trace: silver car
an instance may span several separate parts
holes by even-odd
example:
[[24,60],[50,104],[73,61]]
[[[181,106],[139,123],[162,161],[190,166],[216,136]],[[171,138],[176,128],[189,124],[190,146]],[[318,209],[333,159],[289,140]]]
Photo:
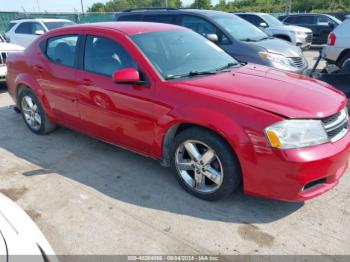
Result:
[[303,48],[301,49],[306,49],[310,48],[312,41],[313,35],[311,30],[307,28],[293,25],[286,25],[273,16],[269,14],[263,13],[235,13],[239,16],[250,22],[264,31],[268,34],[275,37],[283,39]]
[[322,51],[323,57],[326,60],[331,63],[336,64],[340,67],[343,67],[346,63],[350,61],[350,15],[348,15],[345,21],[335,28],[333,32],[329,34],[327,46],[324,47]]

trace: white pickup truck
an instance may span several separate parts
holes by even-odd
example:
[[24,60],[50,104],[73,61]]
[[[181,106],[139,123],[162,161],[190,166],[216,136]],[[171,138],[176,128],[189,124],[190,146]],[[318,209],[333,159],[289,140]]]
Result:
[[21,51],[25,49],[24,48],[18,45],[7,43],[0,33],[0,82],[2,82],[6,81],[6,76],[7,72],[6,61],[8,54],[8,53]]

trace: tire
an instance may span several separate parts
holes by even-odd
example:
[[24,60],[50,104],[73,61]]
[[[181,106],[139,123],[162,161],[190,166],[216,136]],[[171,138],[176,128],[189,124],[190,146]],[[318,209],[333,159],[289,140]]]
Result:
[[[191,194],[199,198],[210,201],[215,201],[227,197],[234,192],[241,183],[242,177],[239,163],[234,153],[227,143],[221,137],[210,131],[202,128],[194,127],[183,130],[177,135],[171,149],[171,165],[175,172],[178,181],[183,188]],[[197,159],[190,155],[188,148],[192,148],[191,144],[193,144],[197,150]],[[206,161],[211,158],[211,162]],[[203,160],[202,164],[200,160]]]
[[51,121],[50,121],[41,104],[39,100],[33,92],[33,91],[27,88],[20,91],[19,95],[18,102],[23,119],[28,128],[34,133],[40,135],[44,135],[48,134],[56,129],[56,125]]
[[350,60],[350,52],[348,52],[344,54],[338,62],[338,66],[341,68],[343,67],[346,61]]

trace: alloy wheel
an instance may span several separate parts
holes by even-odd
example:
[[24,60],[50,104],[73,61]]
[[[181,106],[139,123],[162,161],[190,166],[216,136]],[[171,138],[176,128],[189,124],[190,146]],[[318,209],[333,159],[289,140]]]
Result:
[[175,153],[175,163],[177,171],[187,186],[196,191],[203,193],[212,193],[219,189],[223,182],[223,176],[224,176],[222,164],[216,152],[209,146],[203,142],[194,140],[187,140],[180,144]]
[[35,102],[30,96],[23,96],[21,103],[21,109],[23,113],[25,121],[32,129],[37,131],[41,128],[42,120],[39,109],[38,105]]

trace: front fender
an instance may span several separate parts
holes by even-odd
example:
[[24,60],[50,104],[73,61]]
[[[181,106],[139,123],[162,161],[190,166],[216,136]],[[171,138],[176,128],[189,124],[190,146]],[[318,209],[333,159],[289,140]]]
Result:
[[217,111],[212,110],[210,107],[185,107],[177,108],[169,112],[158,119],[158,123],[156,124],[155,139],[156,149],[155,156],[160,159],[163,159],[164,155],[164,148],[166,136],[171,132],[176,131],[177,127],[182,124],[189,124],[202,127],[211,130],[225,139],[240,159],[240,144],[249,142],[249,138],[246,133],[240,125],[234,121],[234,119],[227,114]]

